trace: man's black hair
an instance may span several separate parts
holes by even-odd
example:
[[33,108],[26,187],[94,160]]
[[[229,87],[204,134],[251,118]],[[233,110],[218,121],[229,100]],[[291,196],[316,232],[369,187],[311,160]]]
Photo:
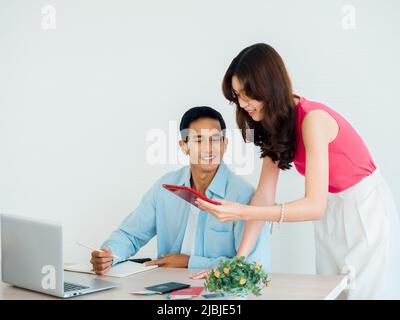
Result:
[[219,121],[223,135],[225,136],[225,132],[226,126],[225,122],[222,116],[219,112],[212,108],[207,106],[197,106],[199,107],[194,107],[186,111],[182,117],[180,124],[180,131],[182,140],[187,141],[187,136],[189,127],[191,123],[199,119],[204,118],[209,118],[214,119]]

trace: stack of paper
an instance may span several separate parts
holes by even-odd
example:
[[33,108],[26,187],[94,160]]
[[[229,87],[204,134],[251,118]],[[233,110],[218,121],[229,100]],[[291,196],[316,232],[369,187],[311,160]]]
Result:
[[[157,265],[153,266],[145,266],[142,264],[130,261],[126,261],[117,264],[111,267],[109,271],[104,276],[119,277],[126,277],[138,273],[150,270],[158,267]],[[88,263],[79,263],[75,264],[69,265],[64,266],[64,270],[68,271],[86,273],[95,274],[92,268],[92,264]]]

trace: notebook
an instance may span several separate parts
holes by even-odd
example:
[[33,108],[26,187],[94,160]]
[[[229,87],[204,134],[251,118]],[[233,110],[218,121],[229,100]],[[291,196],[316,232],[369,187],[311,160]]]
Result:
[[[157,265],[153,266],[145,266],[142,264],[130,261],[125,261],[112,266],[110,270],[104,276],[119,277],[126,277],[138,273],[150,270],[158,267]],[[95,273],[92,269],[92,264],[88,263],[78,263],[64,266],[64,270],[67,271],[86,273],[95,274]]]
[[190,285],[188,284],[179,283],[175,282],[167,282],[169,283],[164,283],[152,286],[146,287],[145,288],[145,289],[153,292],[157,292],[161,294],[167,293],[175,290],[182,289],[190,287]]

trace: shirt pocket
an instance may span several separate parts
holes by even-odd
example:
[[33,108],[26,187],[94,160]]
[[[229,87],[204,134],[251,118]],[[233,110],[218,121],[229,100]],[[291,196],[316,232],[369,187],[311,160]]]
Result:
[[232,257],[236,254],[235,246],[235,242],[234,235],[232,231],[219,230],[215,230],[215,229],[211,227],[207,231],[205,235],[205,242],[206,246],[205,248],[205,252],[208,258],[216,258],[221,256]]
[[232,232],[234,226],[232,221],[226,222],[221,222],[215,218],[213,217],[209,217],[209,218],[206,225],[207,225],[207,228],[217,232]]

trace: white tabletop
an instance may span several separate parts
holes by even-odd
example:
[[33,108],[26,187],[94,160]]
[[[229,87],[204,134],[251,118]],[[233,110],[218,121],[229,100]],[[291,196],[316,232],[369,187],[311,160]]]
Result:
[[[308,275],[273,273],[270,274],[271,281],[270,286],[263,289],[261,296],[249,295],[248,300],[258,299],[271,300],[291,300],[295,299],[314,300],[325,300],[334,299],[345,289],[347,281],[347,277],[342,275],[334,276]],[[134,295],[130,292],[143,290],[144,287],[172,281],[185,283],[195,286],[203,286],[205,280],[193,280],[188,277],[199,270],[164,268],[158,268],[152,270],[137,274],[124,278],[119,278],[103,276],[98,278],[120,284],[120,288],[117,288],[72,298],[73,299],[145,299],[159,299],[166,300],[165,295],[144,296]],[[15,299],[58,299],[55,297],[11,286],[0,281],[0,300]],[[79,274],[83,277],[96,277],[98,276],[87,274]],[[201,296],[195,299],[205,299]]]

